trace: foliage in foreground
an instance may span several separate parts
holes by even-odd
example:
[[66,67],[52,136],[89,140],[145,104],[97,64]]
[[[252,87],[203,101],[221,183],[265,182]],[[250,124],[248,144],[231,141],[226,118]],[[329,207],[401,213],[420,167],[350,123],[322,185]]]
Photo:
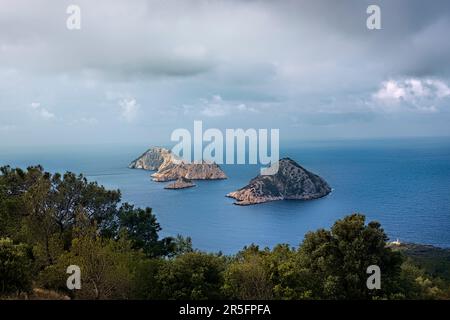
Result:
[[[111,191],[72,173],[50,175],[38,166],[24,170],[1,167],[0,187],[0,296],[18,297],[22,293],[51,292],[72,298],[93,299],[445,299],[450,298],[448,281],[430,275],[401,253],[386,246],[387,237],[378,222],[366,223],[364,215],[354,214],[337,221],[330,230],[321,229],[307,234],[297,249],[281,243],[271,250],[252,245],[233,256],[205,253],[193,250],[190,239],[179,236],[160,239],[158,234],[161,229],[150,208],[140,209],[126,203],[120,204],[120,191]],[[82,276],[82,290],[69,291],[66,286],[66,268],[70,265],[80,265]],[[376,264],[382,269],[382,288],[378,290],[367,290],[367,266]]]

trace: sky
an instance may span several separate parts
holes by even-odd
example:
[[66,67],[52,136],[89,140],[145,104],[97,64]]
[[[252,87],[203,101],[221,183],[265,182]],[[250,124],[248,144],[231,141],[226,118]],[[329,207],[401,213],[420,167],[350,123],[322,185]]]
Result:
[[[425,136],[450,136],[450,0],[418,0],[377,1],[354,0],[333,1],[195,0],[135,0],[131,1],[101,0],[94,1],[82,0],[0,0],[0,146],[100,144],[168,144],[172,130],[179,128],[193,129],[193,120],[202,120],[204,128],[253,128],[279,129],[282,140],[313,140]],[[373,3],[381,8],[381,30],[370,30],[366,27],[367,7]],[[78,5],[81,11],[81,30],[69,30],[66,25],[67,6]]]

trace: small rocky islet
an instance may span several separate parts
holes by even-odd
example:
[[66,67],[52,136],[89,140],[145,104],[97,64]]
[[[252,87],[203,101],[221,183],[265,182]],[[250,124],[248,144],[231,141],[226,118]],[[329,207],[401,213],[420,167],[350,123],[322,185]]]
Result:
[[164,187],[166,189],[184,189],[188,188],[195,187],[195,185],[192,181],[192,180],[184,178],[185,177],[180,177],[174,182],[169,184]]
[[[284,158],[278,161],[278,171],[272,175],[259,175],[251,180],[249,184],[240,189],[225,195],[236,200],[235,205],[250,205],[279,200],[308,200],[317,199],[326,196],[331,192],[331,188],[325,180],[319,176],[303,168],[293,160],[289,158]],[[185,163],[169,150],[161,147],[154,147],[149,149],[138,158],[129,164],[129,168],[157,171],[151,175],[153,181],[160,182],[175,181],[165,186],[165,189],[182,189],[194,187],[196,185],[191,180],[212,180],[227,179],[226,175],[217,163],[209,163],[204,161],[201,163]]]

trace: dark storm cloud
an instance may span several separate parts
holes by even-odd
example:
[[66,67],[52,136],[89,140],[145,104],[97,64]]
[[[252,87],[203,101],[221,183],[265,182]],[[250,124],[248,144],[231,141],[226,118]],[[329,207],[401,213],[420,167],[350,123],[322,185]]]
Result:
[[[126,76],[127,74],[184,76],[204,73],[232,61],[261,61],[289,59],[291,63],[302,64],[294,57],[313,59],[317,51],[326,51],[328,60],[334,58],[338,64],[341,55],[355,51],[362,54],[353,62],[358,63],[360,58],[386,68],[391,74],[430,75],[448,75],[450,58],[450,46],[447,40],[450,26],[450,2],[443,0],[360,1],[356,0],[340,1],[164,1],[62,1],[40,0],[34,2],[11,0],[3,0],[0,12],[0,33],[2,66],[60,72],[89,69]],[[65,7],[73,2],[82,8],[82,31],[70,32],[65,27]],[[379,4],[382,11],[382,30],[374,32],[365,27],[366,9],[369,4]],[[327,44],[330,37],[335,39]]]
[[[50,127],[71,123],[75,140],[79,137],[76,125],[94,124],[112,137],[126,137],[115,129],[129,124],[133,136],[143,136],[144,126],[157,114],[158,124],[152,124],[158,136],[162,127],[178,127],[198,116],[206,115],[226,126],[234,126],[233,110],[238,108],[239,117],[256,125],[284,126],[289,119],[303,119],[296,124],[326,127],[330,135],[360,132],[355,123],[366,126],[373,123],[371,134],[382,131],[384,112],[431,112],[442,113],[449,104],[449,95],[435,92],[447,92],[450,82],[450,0],[349,0],[345,1],[303,0],[242,0],[136,0],[132,1],[106,0],[91,1],[87,0],[0,0],[0,110],[19,110],[16,116],[7,122],[0,120],[3,131],[19,130],[23,127],[45,131],[45,137],[54,137]],[[367,30],[366,25],[366,9],[371,3],[381,6],[382,30]],[[81,31],[69,31],[66,27],[66,8],[70,3],[81,7]],[[136,114],[131,121],[123,121],[123,101],[135,101]],[[40,103],[47,112],[39,113],[29,107],[33,103]],[[222,99],[209,108],[202,101],[211,101],[215,95]],[[184,105],[201,112],[184,114]],[[430,90],[430,83],[439,85],[439,89]],[[41,128],[41,121],[47,121],[49,127]],[[334,130],[333,123],[343,125]],[[303,134],[315,132],[308,128]]]
[[[433,75],[442,76],[448,76],[450,72],[450,42],[448,38],[450,31],[450,1],[443,0],[431,1],[414,0],[354,1],[331,1],[320,0],[316,1],[290,1],[280,6],[292,20],[302,19],[298,16],[304,16],[303,21],[307,21],[306,28],[310,29],[313,34],[318,28],[324,33],[337,33],[343,36],[343,42],[352,42],[366,48],[365,55],[367,62],[374,61],[383,69],[383,65],[388,69],[391,75],[429,76]],[[362,14],[371,3],[381,7],[382,29],[374,32],[364,27],[367,16]]]

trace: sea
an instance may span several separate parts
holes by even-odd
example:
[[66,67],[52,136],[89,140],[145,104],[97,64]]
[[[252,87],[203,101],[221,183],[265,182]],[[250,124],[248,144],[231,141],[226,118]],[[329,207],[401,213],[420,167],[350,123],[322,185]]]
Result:
[[353,213],[363,213],[369,221],[379,221],[391,240],[428,244],[440,247],[450,247],[450,138],[405,138],[401,139],[314,141],[285,142],[281,146],[280,156],[292,158],[305,168],[323,177],[333,189],[332,193],[323,198],[310,201],[279,201],[249,206],[236,206],[226,194],[244,186],[259,173],[260,165],[221,165],[229,179],[213,181],[196,181],[196,187],[182,190],[166,190],[163,183],[151,181],[149,171],[128,169],[128,164],[153,145],[40,146],[16,147],[0,146],[0,165],[25,168],[30,165],[41,164],[47,171],[83,173],[90,181],[96,181],[107,188],[121,190],[122,200],[140,207],[151,207],[162,228],[161,236],[174,236],[178,234],[191,237],[195,248],[204,251],[234,254],[250,243],[269,248],[282,242],[296,247],[302,242],[306,233],[322,228],[330,228],[335,221]]

